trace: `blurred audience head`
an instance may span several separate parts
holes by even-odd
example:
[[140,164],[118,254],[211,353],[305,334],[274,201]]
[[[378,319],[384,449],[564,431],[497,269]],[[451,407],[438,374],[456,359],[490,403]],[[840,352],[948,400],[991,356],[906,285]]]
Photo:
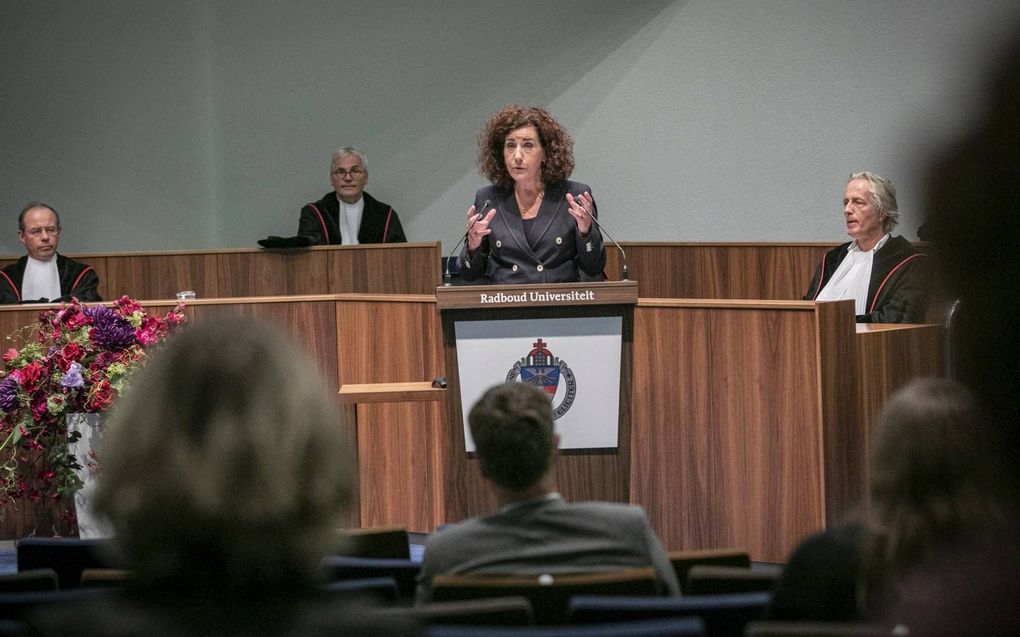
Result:
[[239,594],[272,592],[310,582],[318,563],[332,544],[342,511],[352,495],[353,476],[336,404],[313,370],[317,367],[285,341],[275,330],[256,321],[232,318],[207,321],[176,334],[134,380],[111,415],[103,450],[103,468],[95,498],[96,511],[108,517],[115,530],[116,542],[141,586],[183,588],[208,587]]
[[554,432],[554,419],[549,394],[528,383],[505,383],[488,389],[472,408],[468,418],[470,431],[475,444],[482,474],[498,486],[512,492],[523,492],[536,485],[549,473],[556,451],[557,441]]
[[976,398],[968,389],[956,382],[944,379],[929,378],[912,381],[893,395],[879,416],[871,466],[871,520],[880,539],[880,560],[894,569],[906,570],[923,562],[936,552],[968,544],[1004,519],[999,483],[1002,469],[989,458],[988,449],[992,442],[983,424]]

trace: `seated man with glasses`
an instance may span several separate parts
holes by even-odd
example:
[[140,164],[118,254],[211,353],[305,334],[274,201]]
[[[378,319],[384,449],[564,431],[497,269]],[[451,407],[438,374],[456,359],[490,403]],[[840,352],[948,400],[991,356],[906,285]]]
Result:
[[57,253],[61,228],[59,214],[50,206],[40,202],[30,202],[22,210],[18,218],[18,237],[26,247],[27,255],[0,270],[0,303],[9,304],[28,302],[62,302],[73,298],[87,302],[102,301],[98,292],[99,279],[93,268]]
[[388,205],[378,201],[364,191],[368,179],[367,162],[364,154],[356,148],[345,145],[332,155],[330,167],[331,182],[334,189],[317,202],[307,204],[301,209],[298,236],[307,237],[311,245],[407,242],[397,213]]

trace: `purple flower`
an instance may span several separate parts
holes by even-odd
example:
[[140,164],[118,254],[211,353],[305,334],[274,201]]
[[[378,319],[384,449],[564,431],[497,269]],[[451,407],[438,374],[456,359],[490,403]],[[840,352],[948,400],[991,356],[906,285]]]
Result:
[[60,384],[65,387],[71,387],[76,388],[81,387],[85,384],[81,372],[83,368],[81,364],[77,362],[72,362],[68,369],[61,378]]
[[135,343],[135,331],[133,326],[125,319],[116,314],[113,310],[101,305],[86,307],[83,311],[92,321],[91,338],[95,344],[104,349],[123,349]]
[[17,391],[18,393],[19,383],[16,376],[8,376],[0,382],[0,411],[7,412],[11,412],[19,406]]

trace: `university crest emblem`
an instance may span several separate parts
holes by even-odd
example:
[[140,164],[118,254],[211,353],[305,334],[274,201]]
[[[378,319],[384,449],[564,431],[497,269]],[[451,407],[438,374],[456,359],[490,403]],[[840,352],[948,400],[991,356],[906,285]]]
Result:
[[576,396],[576,381],[573,373],[566,363],[552,354],[543,340],[540,338],[533,344],[533,348],[527,356],[523,357],[508,371],[505,382],[524,382],[532,384],[545,391],[553,404],[554,418],[558,419],[569,410]]

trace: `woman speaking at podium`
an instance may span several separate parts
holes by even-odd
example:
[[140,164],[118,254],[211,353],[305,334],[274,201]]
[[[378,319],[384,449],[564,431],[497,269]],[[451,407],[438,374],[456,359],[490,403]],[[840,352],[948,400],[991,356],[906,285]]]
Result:
[[574,167],[573,141],[563,128],[542,108],[509,104],[491,117],[479,137],[479,172],[492,183],[476,192],[474,204],[467,210],[466,245],[459,256],[460,275],[465,280],[498,284],[553,283],[600,279],[605,263],[602,234],[598,228],[596,207],[588,185],[568,180]]

